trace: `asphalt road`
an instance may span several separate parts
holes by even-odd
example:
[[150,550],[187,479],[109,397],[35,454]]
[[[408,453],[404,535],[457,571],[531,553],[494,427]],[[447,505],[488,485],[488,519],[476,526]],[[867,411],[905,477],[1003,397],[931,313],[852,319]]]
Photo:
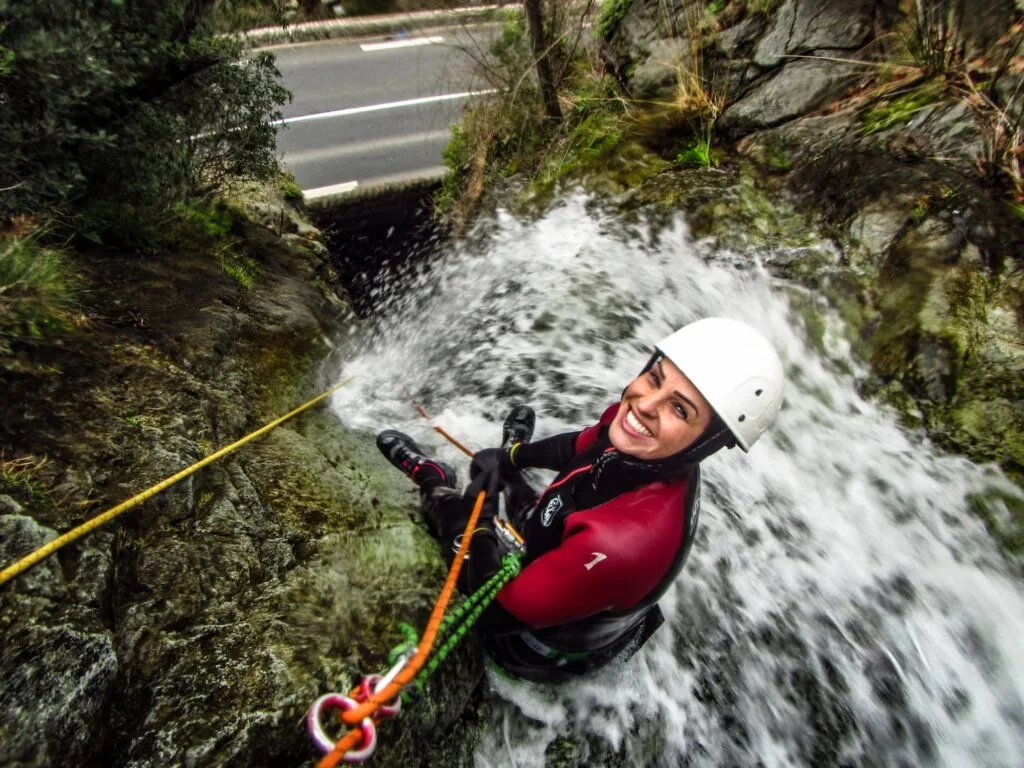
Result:
[[457,120],[472,91],[486,89],[487,85],[472,77],[471,58],[458,46],[481,46],[496,33],[493,26],[467,29],[452,28],[391,40],[332,41],[283,47],[274,50],[284,84],[293,92],[294,101],[286,108],[284,124],[277,137],[284,161],[308,196],[315,197],[333,188],[339,191],[443,172],[442,151],[450,136],[449,126]]

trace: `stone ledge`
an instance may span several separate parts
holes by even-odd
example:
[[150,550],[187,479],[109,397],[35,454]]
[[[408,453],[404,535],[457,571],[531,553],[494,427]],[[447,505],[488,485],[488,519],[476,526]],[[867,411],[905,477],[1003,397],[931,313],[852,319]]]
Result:
[[457,23],[481,23],[491,21],[500,21],[510,14],[518,12],[518,6],[487,5],[483,6],[358,17],[305,23],[279,27],[264,27],[240,33],[241,38],[249,48],[260,48],[297,43],[342,38],[355,38],[401,31],[418,30],[451,25]]
[[351,191],[321,197],[306,201],[304,206],[311,211],[328,210],[338,206],[364,202],[370,200],[392,196],[399,196],[406,193],[421,190],[426,191],[437,186],[443,181],[445,174],[431,174],[399,181],[357,188]]

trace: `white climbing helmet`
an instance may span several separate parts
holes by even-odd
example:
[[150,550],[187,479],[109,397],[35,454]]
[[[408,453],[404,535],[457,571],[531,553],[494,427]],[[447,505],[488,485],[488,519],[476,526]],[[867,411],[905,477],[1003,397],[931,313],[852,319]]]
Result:
[[699,320],[683,327],[656,345],[658,351],[671,361],[689,378],[730,430],[743,450],[747,451],[773,422],[782,402],[783,368],[776,351],[764,336],[749,325],[733,319],[714,317]]

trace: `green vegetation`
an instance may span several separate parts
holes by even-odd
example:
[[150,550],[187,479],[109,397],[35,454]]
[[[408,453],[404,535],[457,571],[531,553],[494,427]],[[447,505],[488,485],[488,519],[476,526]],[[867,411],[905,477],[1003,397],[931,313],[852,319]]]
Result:
[[599,35],[606,41],[611,39],[621,22],[625,17],[632,5],[633,0],[604,0],[600,14],[596,22],[596,27]]
[[37,235],[0,237],[0,357],[5,368],[10,369],[21,366],[14,355],[17,347],[41,336],[48,330],[70,327],[74,321],[76,301],[80,280],[67,256],[58,249],[42,246]]
[[897,124],[909,122],[917,112],[942,98],[946,88],[945,84],[942,80],[936,79],[927,81],[907,92],[897,96],[883,99],[876,102],[863,114],[861,124],[861,134],[866,136],[883,131]]
[[765,148],[764,161],[772,170],[783,173],[790,171],[793,167],[793,160],[786,146],[780,142],[771,142]]
[[30,507],[36,513],[42,508],[49,508],[54,505],[49,487],[40,477],[41,470],[48,464],[47,459],[27,455],[9,460],[0,453],[0,494],[12,496],[17,502]]
[[211,206],[202,206],[179,203],[173,208],[180,218],[197,236],[210,241],[216,241],[228,235],[231,231],[235,223],[235,217],[231,210],[224,204],[215,204]]
[[241,288],[248,290],[262,275],[262,270],[258,263],[251,257],[236,253],[231,249],[222,254],[220,264],[223,272],[234,279]]
[[963,47],[959,31],[959,24],[954,0],[914,0],[908,27],[902,34],[908,52],[924,74],[929,77],[949,73],[959,62]]
[[266,53],[243,58],[239,42],[214,35],[210,17],[213,0],[144,1],[129,4],[95,0],[83,3],[66,0],[8,4],[0,44],[14,55],[4,56],[8,72],[0,81],[0,133],[5,149],[0,155],[0,175],[7,187],[0,196],[0,223],[26,213],[54,220],[59,230],[106,243],[134,245],[149,232],[159,229],[166,212],[178,202],[211,197],[227,190],[238,177],[267,178],[277,170],[273,121],[289,95],[279,83],[272,56]]
[[713,151],[708,137],[701,137],[686,145],[676,156],[674,161],[681,166],[694,166],[704,168],[717,167],[718,162]]
[[[0,43],[0,78],[8,77],[12,71],[12,66],[16,57],[14,51]],[[4,34],[8,25],[4,24],[0,26],[0,36],[1,38]]]
[[303,191],[295,179],[292,173],[283,169],[278,178],[278,188],[286,201],[304,201],[304,196]]
[[450,126],[452,137],[446,145],[443,151],[443,162],[448,171],[443,181],[441,189],[434,196],[435,209],[439,215],[446,215],[451,211],[461,195],[461,181],[469,172],[472,155],[466,131],[458,124]]
[[984,521],[989,531],[1002,545],[1008,553],[1016,555],[1024,554],[1024,505],[1019,497],[1001,489],[993,488],[984,492],[974,493],[969,496],[968,501],[971,511]]

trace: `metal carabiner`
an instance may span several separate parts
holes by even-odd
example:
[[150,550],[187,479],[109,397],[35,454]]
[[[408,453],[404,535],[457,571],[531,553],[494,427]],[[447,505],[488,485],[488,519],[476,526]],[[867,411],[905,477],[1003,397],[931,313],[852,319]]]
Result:
[[[350,711],[360,705],[355,700],[337,693],[329,693],[317,699],[311,707],[307,717],[307,723],[310,735],[317,748],[326,755],[335,748],[335,743],[325,732],[320,720],[321,713],[326,708],[339,708],[343,711]],[[361,749],[347,752],[341,759],[346,763],[361,763],[370,758],[375,751],[377,738],[375,725],[370,717],[362,719],[359,725],[363,745]]]
[[[369,699],[371,695],[381,691],[388,687],[391,683],[405,667],[410,659],[414,656],[416,651],[415,647],[410,647],[400,653],[390,670],[383,675],[371,675],[364,678],[361,684],[361,692],[365,700]],[[392,717],[399,714],[401,707],[401,691],[387,704],[382,704],[378,711],[383,717]],[[372,694],[370,693],[372,685]]]
[[[372,696],[386,688],[389,683],[384,676],[374,674],[364,677],[360,684],[360,697],[362,701],[367,701]],[[401,695],[399,692],[391,701],[380,705],[377,712],[381,717],[392,717],[400,714],[401,704]]]

